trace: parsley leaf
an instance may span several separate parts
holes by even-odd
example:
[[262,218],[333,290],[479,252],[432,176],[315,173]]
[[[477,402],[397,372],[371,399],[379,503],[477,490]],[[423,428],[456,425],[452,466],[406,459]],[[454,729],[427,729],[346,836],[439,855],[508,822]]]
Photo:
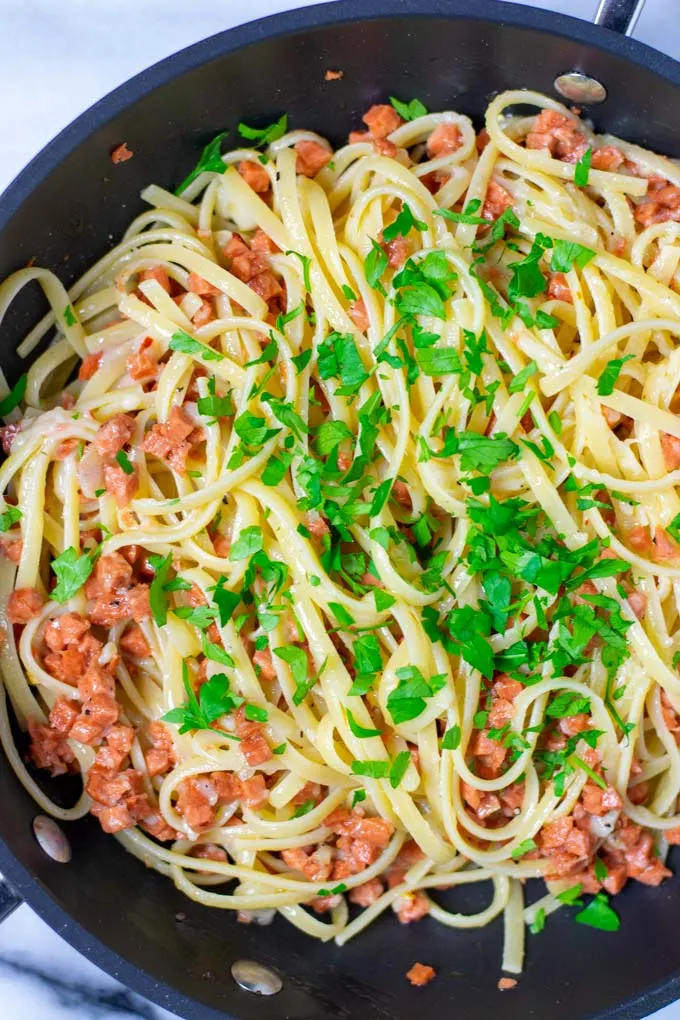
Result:
[[423,373],[428,376],[435,377],[460,372],[462,368],[458,354],[455,349],[446,347],[440,348],[428,347],[416,351],[416,362]]
[[435,214],[456,223],[462,223],[472,225],[488,225],[489,221],[485,218],[477,214],[482,205],[481,200],[477,199],[472,199],[465,207],[462,212],[458,212],[447,209],[436,209]]
[[315,444],[318,453],[322,456],[329,454],[344,440],[353,439],[353,434],[347,425],[342,420],[330,420],[324,422],[318,427]]
[[517,860],[525,854],[534,850],[537,849],[537,845],[532,838],[529,838],[524,840],[513,850],[511,855],[513,859]]
[[415,218],[408,204],[404,203],[401,210],[393,223],[384,228],[382,233],[383,241],[387,242],[394,239],[399,235],[406,237],[413,228],[422,231],[427,229],[426,223]]
[[596,256],[596,252],[578,243],[574,242],[555,239],[553,243],[553,249],[550,269],[554,272],[569,272],[575,265],[581,269]]
[[427,114],[428,110],[420,100],[414,99],[407,103],[400,101],[394,97],[390,97],[390,103],[401,117],[406,121],[410,121]]
[[508,389],[510,393],[522,392],[529,378],[535,374],[537,370],[537,366],[536,362],[532,360],[514,377],[509,384]]
[[574,182],[577,187],[585,188],[588,184],[589,176],[593,151],[592,146],[589,146],[584,154],[580,157],[575,166],[574,178]]
[[394,790],[398,787],[411,761],[411,756],[409,751],[401,751],[396,757],[390,769],[389,776],[390,784]]
[[254,554],[263,549],[264,541],[262,529],[258,526],[250,526],[241,531],[237,540],[231,547],[229,554],[229,560],[234,562],[249,558]]
[[4,417],[17,407],[23,398],[26,390],[27,382],[27,374],[24,373],[19,379],[9,394],[0,400],[0,417]]
[[51,567],[58,579],[58,583],[49,594],[51,599],[63,604],[75,595],[85,583],[91,574],[93,567],[93,560],[87,553],[79,556],[76,549],[71,546],[64,551],[61,555],[52,561]]
[[390,768],[389,762],[373,760],[363,761],[354,760],[351,764],[352,774],[377,779],[387,778]]
[[380,282],[380,279],[388,267],[388,258],[387,254],[381,246],[373,239],[371,239],[371,249],[364,260],[364,273],[370,288],[378,290],[381,294],[385,294],[384,288]]
[[168,598],[165,589],[169,576],[172,560],[172,554],[168,553],[166,557],[155,555],[149,556],[149,561],[155,572],[150,585],[149,594],[150,606],[154,620],[158,626],[164,626],[167,621]]
[[221,353],[213,349],[193,338],[183,331],[178,331],[172,334],[169,344],[169,349],[192,355],[200,356],[205,361],[220,361],[225,358]]
[[630,354],[621,358],[613,359],[608,362],[599,379],[597,385],[597,391],[600,396],[607,396],[612,394],[619,377],[622,368],[625,363],[630,360],[634,360],[635,356]]
[[16,523],[23,517],[22,511],[13,506],[9,506],[4,512],[0,514],[0,533],[5,533]]
[[221,133],[205,146],[195,167],[176,189],[175,194],[179,195],[202,173],[207,171],[223,174],[226,169],[226,165],[223,161],[221,155],[221,143],[229,132],[226,131]]
[[116,453],[115,458],[116,461],[126,475],[130,475],[134,473],[134,467],[130,461],[125,451],[121,449]]
[[239,123],[238,130],[242,137],[256,142],[258,147],[263,147],[268,144],[279,139],[286,133],[288,125],[288,118],[286,112],[276,122],[262,129],[251,127],[242,122]]
[[367,738],[380,735],[382,732],[380,729],[368,728],[361,725],[356,721],[352,713],[348,708],[346,712],[349,725],[352,734],[358,738]]
[[[188,701],[161,716],[163,721],[180,725],[180,734],[200,729],[211,729],[214,721],[223,715],[231,712],[244,702],[244,698],[231,693],[229,679],[224,673],[215,674],[201,685],[198,700],[192,686],[186,662],[183,662],[183,681]],[[238,740],[241,738],[228,734],[233,739]]]
[[609,906],[608,897],[603,893],[598,893],[585,908],[574,917],[577,922],[602,931],[617,931],[620,926],[620,919],[613,909]]
[[456,724],[447,730],[444,734],[441,744],[441,748],[445,750],[455,750],[460,746],[461,738],[461,727]]

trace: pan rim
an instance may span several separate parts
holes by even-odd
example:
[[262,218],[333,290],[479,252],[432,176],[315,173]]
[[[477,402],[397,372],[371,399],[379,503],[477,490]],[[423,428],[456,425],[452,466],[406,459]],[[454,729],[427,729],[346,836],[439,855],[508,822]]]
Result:
[[[344,0],[316,4],[263,17],[209,36],[157,62],[115,88],[84,111],[52,139],[29,162],[0,196],[0,241],[6,227],[30,195],[56,167],[96,131],[155,89],[224,55],[265,40],[330,26],[386,18],[408,18],[412,16],[492,22],[533,30],[574,41],[627,60],[680,87],[680,62],[642,43],[575,17],[498,0]],[[237,1020],[230,1015],[191,998],[116,951],[74,919],[11,851],[0,833],[0,871],[24,901],[53,930],[96,966],[150,1001],[189,1020]],[[587,1020],[638,1020],[680,997],[680,967],[675,975],[591,1017]]]

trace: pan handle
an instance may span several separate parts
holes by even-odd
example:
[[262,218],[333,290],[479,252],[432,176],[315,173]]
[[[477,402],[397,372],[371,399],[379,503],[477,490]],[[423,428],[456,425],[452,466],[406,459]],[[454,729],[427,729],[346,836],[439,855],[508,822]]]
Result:
[[597,12],[594,19],[595,24],[625,35],[632,35],[646,0],[600,0]]
[[21,905],[22,901],[20,897],[15,893],[13,889],[5,879],[0,876],[0,924],[8,917]]

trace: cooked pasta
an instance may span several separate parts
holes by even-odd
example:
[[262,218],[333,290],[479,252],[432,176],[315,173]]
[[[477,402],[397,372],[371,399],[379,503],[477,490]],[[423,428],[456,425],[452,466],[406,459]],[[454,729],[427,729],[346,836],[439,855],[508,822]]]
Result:
[[[42,810],[68,822],[91,811],[126,848],[200,904],[238,911],[240,920],[267,923],[277,912],[311,936],[344,944],[389,908],[405,924],[428,915],[453,928],[478,928],[504,915],[503,969],[521,971],[527,924],[536,933],[558,906],[581,903],[576,920],[611,931],[619,924],[608,898],[632,878],[654,886],[671,874],[664,862],[668,846],[679,841],[680,627],[680,171],[673,162],[618,139],[601,136],[560,103],[519,90],[494,99],[481,134],[458,112],[429,113],[419,101],[371,107],[360,131],[335,151],[313,131],[289,130],[285,117],[267,129],[238,128],[253,145],[221,153],[219,136],[175,194],[153,184],[141,194],[150,208],[133,221],[122,240],[67,291],[52,272],[29,266],[0,286],[0,317],[26,284],[38,282],[52,309],[19,347],[31,367],[4,399],[0,576],[3,634],[0,662],[8,701],[39,768],[83,773],[84,793],[69,810],[52,803],[15,747],[3,709],[0,736],[11,765]],[[481,882],[488,888],[487,906],[472,915],[441,905],[441,891]],[[525,908],[525,879],[546,878],[548,894]],[[417,984],[435,973],[418,965]]]

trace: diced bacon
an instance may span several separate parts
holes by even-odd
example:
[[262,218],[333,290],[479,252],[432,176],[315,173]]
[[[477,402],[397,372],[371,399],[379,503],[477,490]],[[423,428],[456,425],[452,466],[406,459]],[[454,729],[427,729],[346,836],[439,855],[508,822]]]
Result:
[[252,251],[262,255],[269,255],[281,251],[275,243],[259,226],[254,233],[250,240],[250,247]]
[[265,301],[269,302],[283,293],[281,285],[272,272],[266,271],[256,275],[247,281],[248,286]]
[[215,807],[217,803],[217,793],[214,783],[207,777],[190,777],[183,780],[178,787],[178,799],[176,805],[177,810],[192,829],[198,831],[212,827],[215,823]]
[[230,804],[236,801],[241,797],[243,787],[241,779],[234,772],[220,771],[215,771],[210,774],[210,778],[215,787],[217,795],[217,802],[219,805]]
[[119,646],[123,652],[137,658],[142,658],[150,655],[150,648],[142,630],[138,625],[133,623],[126,630],[119,640]]
[[[497,774],[505,760],[507,752],[501,743],[491,740],[488,736],[488,731],[474,731],[469,746],[469,751],[474,757],[479,758],[484,768]],[[481,774],[478,764],[478,774]],[[481,778],[487,778],[486,774]]]
[[116,833],[131,827],[134,823],[134,819],[124,804],[117,804],[111,808],[100,804],[94,804],[91,809],[91,814],[98,818],[104,832],[109,833]]
[[22,426],[22,421],[10,423],[6,425],[0,426],[0,442],[3,452],[7,455],[11,454],[12,443],[21,430]]
[[507,724],[514,715],[514,707],[512,702],[503,698],[496,698],[493,702],[488,717],[488,722],[491,728],[501,728]]
[[[107,626],[111,626],[120,620],[132,619],[138,622],[150,616],[149,587],[145,584],[136,584],[128,587],[130,581],[123,581],[119,584],[112,583],[110,587],[97,587],[96,583],[91,585],[92,576],[86,584],[85,592],[87,597],[96,600],[90,611],[90,618],[93,623]],[[104,556],[99,560],[97,566],[112,557]],[[122,557],[118,557],[122,562],[126,562]],[[129,570],[129,564],[125,563]]]
[[99,748],[95,757],[95,765],[104,770],[116,770],[120,769],[124,761],[129,754],[134,741],[135,732],[132,727],[123,725],[116,725],[111,727],[104,744]]
[[426,147],[429,159],[449,155],[456,151],[462,144],[462,136],[459,128],[456,124],[446,123],[441,123],[434,130],[428,139]]
[[655,223],[674,221],[680,221],[680,187],[664,183],[664,186],[652,191],[636,205],[634,212],[635,221],[645,228]]
[[152,280],[156,281],[166,293],[171,293],[171,287],[169,277],[166,269],[160,265],[141,272],[140,277],[140,281]]
[[128,505],[139,488],[139,468],[134,464],[132,473],[127,473],[117,464],[105,465],[103,471],[105,490],[112,495],[118,507],[124,507]]
[[372,136],[370,131],[351,131],[348,137],[348,144],[357,144],[372,142]]
[[76,648],[68,648],[59,652],[52,652],[45,655],[43,664],[47,672],[62,682],[73,685],[85,670],[85,656]]
[[572,156],[577,152],[585,151],[585,137],[579,130],[580,125],[577,119],[568,116],[557,111],[545,109],[537,117],[525,141],[526,149],[548,149],[551,155],[556,156],[560,159]]
[[384,104],[376,104],[371,107],[362,118],[363,121],[367,126],[373,138],[384,138],[393,132],[404,122],[392,105]]
[[418,891],[404,893],[397,898],[392,905],[392,908],[397,915],[399,922],[403,925],[418,921],[424,917],[429,913],[429,902],[424,892]]
[[161,722],[153,721],[147,725],[145,732],[151,746],[144,754],[147,770],[150,777],[163,775],[176,765],[178,759],[176,753],[172,734],[168,727]]
[[344,75],[344,71],[339,70],[326,69],[324,76],[324,81],[334,81],[342,79]]
[[90,622],[76,613],[67,613],[49,621],[45,626],[44,637],[47,646],[53,651],[61,651],[70,644],[77,644],[90,628]]
[[231,263],[229,267],[232,274],[242,281],[248,283],[255,277],[267,271],[269,267],[267,257],[263,254],[247,249],[234,255],[231,259]]
[[516,782],[502,790],[499,793],[504,815],[511,817],[519,812],[524,800],[525,790],[525,786],[524,782]]
[[50,711],[49,718],[49,724],[54,730],[63,735],[67,735],[80,712],[80,703],[76,701],[71,700],[60,694],[55,701]]
[[351,875],[358,874],[374,863],[380,852],[376,846],[362,839],[355,839],[350,836],[343,835],[338,837],[336,844],[336,858],[332,875],[334,881],[342,880]]
[[58,400],[59,406],[63,407],[64,409],[68,410],[72,409],[75,405],[75,396],[69,392],[65,391],[59,396]]
[[436,972],[431,966],[416,962],[406,974],[407,979],[413,986],[420,987],[425,985],[435,978]]
[[272,681],[276,679],[276,673],[273,663],[271,651],[268,648],[254,651],[253,658],[253,664],[258,670],[258,674],[264,681]]
[[301,140],[294,145],[294,150],[297,154],[296,172],[311,178],[315,177],[330,161],[332,157],[331,149],[313,140]]
[[134,820],[138,821],[142,828],[150,835],[162,842],[178,839],[179,834],[172,827],[168,825],[156,806],[151,803],[147,794],[140,794],[126,799],[126,806]]
[[496,814],[501,810],[501,803],[499,799],[495,794],[490,793],[486,793],[482,795],[476,812],[478,819],[483,820]]
[[133,156],[134,152],[128,148],[127,144],[123,142],[112,150],[111,155],[111,162],[116,165],[130,160]]
[[94,442],[95,448],[102,457],[113,458],[130,440],[134,432],[135,420],[131,415],[121,413],[116,415],[98,429]]
[[215,320],[216,316],[215,310],[211,301],[207,299],[202,299],[202,303],[198,309],[193,315],[191,320],[193,325],[197,328],[205,325],[210,322]]
[[590,727],[590,717],[584,713],[580,713],[575,715],[561,718],[558,725],[561,732],[570,737],[582,732]]
[[668,433],[661,433],[660,439],[662,452],[666,469],[670,471],[674,470],[680,466],[680,439]]
[[12,624],[25,624],[39,614],[45,602],[43,595],[34,587],[23,587],[10,592],[7,603],[7,617]]
[[294,797],[292,803],[299,806],[310,801],[317,805],[323,798],[323,787],[319,784],[309,780],[298,792]]
[[78,449],[79,444],[79,440],[72,438],[68,438],[59,444],[54,454],[54,459],[60,461],[67,459],[68,457]]
[[260,772],[250,778],[241,781],[241,788],[240,799],[244,805],[254,810],[261,808],[267,801],[269,793],[264,777]]
[[573,819],[570,815],[558,819],[553,822],[546,823],[542,828],[539,834],[537,842],[545,853],[558,852],[562,849],[573,828]]
[[653,548],[651,539],[648,528],[643,526],[635,526],[628,534],[628,542],[633,550],[644,555],[649,555]]
[[95,765],[89,771],[85,787],[86,792],[95,801],[108,807],[112,807],[125,797],[137,792],[141,792],[141,774],[138,770],[130,769],[123,772],[99,769]]
[[646,613],[647,601],[647,597],[643,592],[633,588],[628,594],[627,599],[629,605],[635,616],[640,620],[644,619]]
[[361,584],[367,587],[373,587],[383,589],[385,586],[383,582],[373,574],[369,572],[365,572],[360,578]]
[[11,532],[0,536],[0,554],[14,563],[19,563],[23,550],[23,541],[18,535]]
[[379,138],[373,140],[373,149],[379,154],[391,158],[395,158],[398,151],[396,145],[386,138]]
[[486,128],[482,128],[476,137],[475,143],[477,151],[481,154],[489,143],[490,141],[490,137]]
[[368,329],[369,321],[366,307],[362,298],[351,302],[348,308],[348,314],[359,331],[364,332]]
[[40,723],[33,719],[28,719],[28,728],[31,739],[29,751],[33,761],[38,768],[48,770],[52,776],[58,776],[70,771],[70,767],[75,763],[75,756],[63,734],[50,726]]
[[321,541],[325,535],[330,534],[330,528],[325,518],[317,512],[310,512],[307,516],[307,526],[310,533],[315,540]]
[[403,480],[396,479],[392,487],[392,495],[394,499],[398,504],[407,509],[412,509],[412,501],[408,486]]
[[659,858],[653,855],[653,847],[654,843],[652,835],[647,832],[643,832],[637,844],[624,854],[628,876],[646,885],[657,886],[666,878],[671,876],[672,872],[665,866]]
[[406,260],[408,255],[408,245],[406,240],[401,234],[395,238],[382,244],[382,246],[388,258],[388,265],[396,269],[400,268]]
[[665,830],[664,833],[666,839],[669,845],[680,845],[680,826],[678,826],[673,828]]
[[367,907],[373,904],[382,895],[384,888],[382,881],[378,878],[374,878],[352,889],[349,893],[349,901],[361,907]]
[[607,875],[602,882],[603,887],[609,894],[614,895],[618,894],[626,884],[628,876],[625,864],[611,858],[605,857],[605,864],[607,868]]
[[568,854],[580,859],[589,857],[595,845],[595,839],[591,832],[580,828],[574,827],[565,841],[563,850]]
[[193,847],[189,855],[199,859],[205,859],[220,862],[227,862],[227,856],[226,851],[221,847],[214,843],[204,843]]
[[113,698],[105,694],[98,694],[85,704],[78,718],[70,731],[70,737],[82,743],[91,744],[99,742],[109,728],[118,721],[119,707]]
[[93,662],[83,674],[77,678],[78,689],[85,702],[99,695],[103,695],[113,698],[115,693],[115,680],[107,668],[101,666],[97,662]]
[[324,882],[330,877],[333,867],[333,858],[331,848],[323,844],[309,856],[303,848],[285,849],[281,851],[281,856],[284,862],[291,868],[302,873],[312,882]]
[[316,913],[324,914],[339,906],[342,901],[342,896],[339,894],[322,897],[317,897],[307,901],[307,905],[311,907]]
[[615,429],[622,424],[628,426],[632,424],[632,419],[618,411],[612,408],[602,405],[601,410],[604,418],[611,429]]
[[488,185],[482,211],[482,217],[488,220],[494,220],[501,216],[507,208],[511,207],[514,201],[512,196],[508,190],[493,179],[491,179]]
[[513,978],[502,977],[498,980],[497,986],[500,991],[510,990],[514,989],[517,985],[517,980]]
[[565,274],[560,272],[555,272],[550,274],[547,294],[549,298],[573,304],[573,299],[569,285]]
[[194,272],[190,272],[188,279],[187,288],[189,292],[197,294],[201,296],[216,296],[221,294],[221,290],[210,283]]
[[591,159],[591,166],[593,169],[607,171],[617,171],[625,161],[623,153],[617,148],[613,146],[604,146],[594,150]]
[[272,751],[264,736],[264,724],[245,719],[244,708],[239,708],[234,717],[234,728],[237,736],[241,738],[239,747],[249,767],[254,767],[271,759]]
[[140,344],[137,353],[128,357],[126,361],[128,372],[133,380],[147,380],[156,377],[158,370],[158,357],[148,349],[153,343],[152,337],[145,337]]
[[258,162],[251,160],[243,160],[238,163],[238,172],[251,189],[259,194],[264,194],[269,191],[271,184],[271,180],[264,166]]
[[[183,408],[174,405],[167,422],[156,424],[147,432],[140,448],[145,452],[166,460],[176,469],[182,467],[181,474],[185,470],[184,462],[191,446],[200,440],[196,434],[203,436],[202,430],[195,429],[193,421],[189,419]],[[185,446],[188,440],[190,447]]]
[[670,560],[677,559],[680,555],[680,550],[675,542],[669,536],[664,528],[656,527],[654,537],[654,549],[653,558],[658,561]]
[[638,805],[643,804],[648,800],[650,790],[649,785],[645,780],[634,784],[629,785],[627,789],[627,796],[631,803]]
[[212,538],[212,542],[215,554],[221,558],[228,558],[231,547],[231,543],[227,536],[218,531]]
[[96,373],[101,363],[102,356],[102,352],[88,354],[83,360],[79,368],[78,377],[79,381],[86,381],[92,378]]
[[89,598],[97,598],[103,595],[111,594],[119,589],[129,587],[132,582],[132,568],[127,559],[120,554],[114,553],[101,556],[97,561],[93,572],[88,579],[85,585],[85,595]]
[[344,808],[339,808],[326,817],[324,824],[332,828],[334,832],[370,843],[371,845],[383,848],[387,846],[394,832],[394,827],[392,823],[378,816],[366,817],[356,811],[350,812]]

